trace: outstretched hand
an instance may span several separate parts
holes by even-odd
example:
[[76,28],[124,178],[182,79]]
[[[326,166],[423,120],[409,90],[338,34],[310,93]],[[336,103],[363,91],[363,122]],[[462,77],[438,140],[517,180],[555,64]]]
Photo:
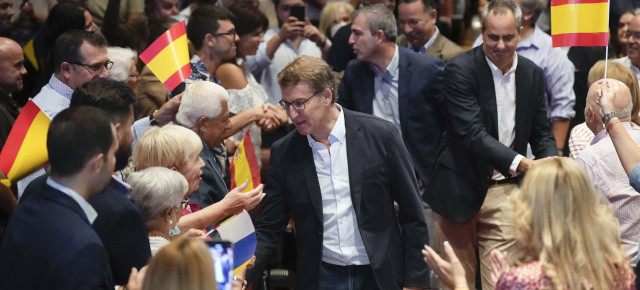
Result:
[[491,279],[494,285],[496,285],[497,281],[504,271],[509,269],[506,259],[506,252],[501,252],[495,249],[490,253],[491,269]]
[[256,207],[262,200],[265,196],[265,193],[262,192],[264,185],[262,184],[258,185],[252,190],[248,192],[241,192],[247,187],[248,181],[246,181],[232,190],[220,201],[224,203],[224,208],[229,214],[233,214],[245,209],[248,211]]
[[455,288],[463,285],[467,285],[465,270],[456,255],[453,249],[449,243],[446,240],[443,244],[444,254],[444,260],[430,247],[426,245],[422,252],[425,261],[431,269],[435,270],[441,282],[446,286],[450,288]]

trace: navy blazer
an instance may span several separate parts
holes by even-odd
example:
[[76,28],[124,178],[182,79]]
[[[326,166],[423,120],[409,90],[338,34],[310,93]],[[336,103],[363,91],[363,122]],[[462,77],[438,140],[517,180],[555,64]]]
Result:
[[[436,159],[437,151],[444,127],[444,102],[443,97],[444,75],[443,71],[444,67],[442,60],[430,56],[418,54],[404,47],[398,47],[399,55],[398,107],[403,141],[411,157],[419,179],[426,185]],[[369,114],[373,114],[373,100],[375,96],[374,85],[374,73],[369,62],[361,62],[356,59],[350,62],[341,81],[338,92],[338,103],[345,108]]]
[[[419,250],[428,242],[427,229],[417,188],[417,184],[409,156],[393,124],[370,115],[344,110],[349,178],[351,197],[359,228],[378,286],[386,290],[400,289],[404,286],[428,287],[428,272]],[[323,226],[322,197],[312,152],[306,137],[294,131],[273,144],[271,153],[268,179],[265,190],[266,196],[255,226],[257,238],[256,267],[247,272],[250,280],[261,272],[282,236],[291,215],[294,219],[297,250],[297,289],[318,289],[323,247]],[[394,200],[400,206],[397,216],[394,209]]]
[[228,192],[229,190],[222,176],[220,169],[220,167],[216,161],[216,157],[212,151],[207,146],[203,141],[203,148],[199,154],[206,166],[202,168],[202,180],[199,185],[199,188],[188,196],[189,200],[198,204],[201,209],[218,202],[222,200]]
[[488,180],[495,169],[509,177],[509,167],[518,153],[526,157],[527,143],[531,144],[533,154],[538,158],[554,156],[558,153],[546,114],[543,70],[531,61],[519,55],[515,75],[516,104],[515,139],[511,147],[501,144],[498,139],[498,128],[497,109],[493,76],[481,45],[453,59],[445,69],[445,96],[448,113],[446,121],[446,130],[440,146],[437,161],[423,198],[437,213],[455,222],[464,223],[473,218],[483,204],[488,188]]
[[33,194],[30,198],[19,205],[10,222],[0,250],[0,289],[115,289],[106,250],[77,202],[65,194],[45,184],[43,191]]

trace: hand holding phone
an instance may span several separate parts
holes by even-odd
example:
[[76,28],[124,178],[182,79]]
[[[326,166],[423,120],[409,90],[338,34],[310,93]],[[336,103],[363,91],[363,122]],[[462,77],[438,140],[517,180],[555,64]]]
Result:
[[305,20],[305,6],[301,5],[292,5],[290,9],[290,16],[296,17],[298,20],[304,22]]

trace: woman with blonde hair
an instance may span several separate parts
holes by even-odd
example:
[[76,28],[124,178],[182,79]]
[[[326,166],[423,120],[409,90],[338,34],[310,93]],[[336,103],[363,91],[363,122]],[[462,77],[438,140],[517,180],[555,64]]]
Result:
[[328,3],[322,10],[319,23],[318,30],[325,36],[332,40],[336,32],[342,27],[352,22],[351,16],[354,11],[354,7],[350,3],[341,1],[337,1]]
[[[510,261],[518,266],[508,268],[504,255],[496,251],[492,252],[492,278],[497,279],[495,289],[630,289],[634,276],[626,258],[621,244],[617,221],[606,204],[599,200],[586,174],[574,161],[566,158],[543,159],[525,174],[521,188],[512,195],[512,201],[514,205],[516,250],[510,257]],[[451,263],[443,260],[427,245],[423,251],[427,263],[440,274],[441,281],[461,289],[467,287],[464,272],[450,246],[445,245],[444,249]]]
[[[631,113],[631,121],[636,124],[640,125],[640,94],[640,86],[637,78],[633,72],[627,67],[620,63],[609,61],[608,63],[607,78],[619,80],[629,88],[633,105]],[[571,131],[568,142],[571,157],[576,159],[582,150],[589,146],[595,135],[587,126],[586,121],[575,126]],[[598,61],[590,70],[588,77],[588,84],[589,88],[595,82],[604,78],[605,60]],[[586,111],[577,113],[592,114],[589,108],[584,105]]]

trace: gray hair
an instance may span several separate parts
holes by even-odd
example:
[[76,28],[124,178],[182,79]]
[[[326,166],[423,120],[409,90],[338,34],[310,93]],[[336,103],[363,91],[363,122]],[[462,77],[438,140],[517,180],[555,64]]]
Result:
[[130,67],[133,61],[134,65],[136,60],[137,54],[133,50],[129,48],[117,47],[107,47],[107,52],[109,59],[113,62],[113,66],[109,72],[109,79],[117,81],[124,82],[129,78],[130,74]]
[[176,115],[176,120],[180,123],[192,129],[197,123],[198,119],[204,116],[208,118],[215,119],[219,116],[222,111],[222,101],[228,101],[228,92],[222,87],[213,82],[200,80],[196,80],[195,82],[187,85],[178,111]]
[[129,175],[127,182],[133,187],[130,198],[140,211],[146,223],[162,217],[166,209],[178,207],[183,199],[188,190],[188,183],[185,177],[179,172],[163,167],[150,167],[143,170],[134,172]]
[[522,12],[518,5],[516,5],[513,1],[509,0],[493,0],[487,4],[487,5],[483,10],[482,17],[482,21],[483,29],[486,29],[487,25],[487,20],[489,12],[493,11],[494,15],[504,15],[510,10],[515,17],[516,21],[517,29],[520,29],[521,25]]
[[534,14],[533,18],[531,19],[532,23],[534,26],[539,16],[546,7],[547,5],[547,1],[545,0],[520,0],[521,10],[525,12],[526,13],[533,12]]
[[354,13],[353,20],[362,13],[365,18],[370,30],[372,35],[375,35],[378,30],[382,30],[384,34],[388,41],[395,42],[397,35],[397,26],[396,19],[392,11],[389,10],[386,5],[378,3],[366,6],[357,10]]

